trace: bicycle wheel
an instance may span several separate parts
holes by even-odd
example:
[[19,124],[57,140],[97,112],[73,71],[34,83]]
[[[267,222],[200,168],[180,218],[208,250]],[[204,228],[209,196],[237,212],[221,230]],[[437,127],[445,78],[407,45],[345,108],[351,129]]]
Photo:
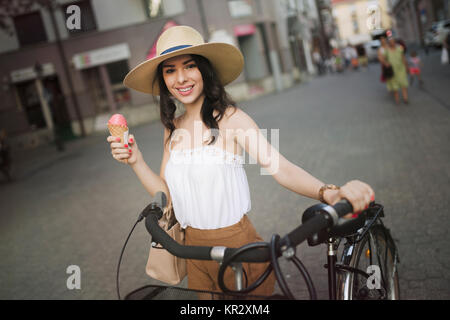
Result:
[[347,266],[359,270],[353,272],[348,269],[341,272],[338,276],[338,299],[349,300],[377,300],[381,299],[392,300],[400,300],[399,277],[398,279],[397,264],[398,260],[396,248],[388,230],[381,224],[377,224],[370,229],[361,241],[354,245],[349,246],[344,253],[347,257],[352,256]]

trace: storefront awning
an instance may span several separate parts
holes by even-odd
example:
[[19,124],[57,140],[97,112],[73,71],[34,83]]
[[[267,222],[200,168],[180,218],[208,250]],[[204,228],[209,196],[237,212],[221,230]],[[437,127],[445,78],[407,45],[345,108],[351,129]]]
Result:
[[129,47],[127,43],[124,43],[115,45],[94,50],[74,55],[72,60],[76,69],[84,69],[100,65],[127,59],[130,57],[130,52]]
[[233,28],[234,34],[237,37],[251,35],[255,33],[256,32],[256,28],[254,24],[244,24],[242,25],[238,25]]

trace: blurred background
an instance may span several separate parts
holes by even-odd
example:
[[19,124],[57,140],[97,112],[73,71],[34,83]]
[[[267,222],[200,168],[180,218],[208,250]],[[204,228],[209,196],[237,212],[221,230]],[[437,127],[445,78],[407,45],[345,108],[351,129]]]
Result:
[[[112,114],[121,113],[125,116],[152,169],[158,173],[162,152],[162,126],[159,122],[159,108],[152,97],[126,88],[122,83],[124,77],[134,66],[155,55],[158,36],[166,29],[176,25],[189,25],[198,30],[207,41],[227,42],[239,47],[245,58],[245,69],[236,81],[227,86],[227,90],[243,109],[256,119],[261,128],[280,128],[280,148],[289,158],[326,182],[343,183],[355,177],[370,182],[395,214],[391,221],[407,256],[402,283],[407,292],[405,298],[449,298],[450,279],[445,271],[450,255],[446,244],[448,221],[449,151],[449,64],[442,60],[446,49],[450,27],[449,0],[78,0],[0,0],[0,144],[1,148],[0,203],[0,299],[40,298],[47,299],[114,299],[115,263],[133,218],[151,200],[131,171],[113,161],[106,141],[107,121]],[[408,56],[414,51],[423,61],[421,87],[410,78],[410,105],[395,106],[380,79],[378,56],[381,36],[393,36]],[[298,216],[281,220],[263,203],[278,200],[284,213],[315,203],[282,190],[250,166],[248,174],[251,183],[253,210],[263,217],[256,223],[267,241],[275,228],[281,234],[300,221]],[[124,276],[128,291],[149,281],[144,272],[149,238],[142,229],[133,244]],[[66,267],[73,264],[80,266],[84,281],[81,290],[68,290]],[[328,296],[321,272],[315,276],[323,299]],[[312,269],[320,263],[319,254],[303,256]],[[296,292],[307,297],[304,286],[300,283]],[[431,257],[423,253],[430,245],[435,249]],[[435,215],[432,220],[421,220],[431,210]],[[403,218],[412,212],[409,226],[405,226]]]
[[422,48],[442,46],[443,35],[449,28],[449,6],[447,0],[399,1],[381,0],[377,1],[269,0],[224,1],[180,0],[94,0],[74,1],[38,0],[17,1],[1,1],[0,22],[0,63],[1,85],[0,128],[5,130],[14,148],[27,148],[59,140],[63,141],[105,130],[105,124],[110,114],[119,111],[125,114],[131,126],[156,119],[159,115],[151,97],[125,88],[122,83],[124,75],[137,64],[154,55],[157,38],[162,31],[173,25],[189,25],[200,31],[207,41],[220,41],[232,43],[240,48],[246,60],[245,70],[236,82],[228,87],[230,94],[239,101],[290,87],[295,83],[322,71],[333,63],[333,53],[348,46],[356,46],[364,51],[370,61],[375,61],[380,36],[390,30],[409,47]]

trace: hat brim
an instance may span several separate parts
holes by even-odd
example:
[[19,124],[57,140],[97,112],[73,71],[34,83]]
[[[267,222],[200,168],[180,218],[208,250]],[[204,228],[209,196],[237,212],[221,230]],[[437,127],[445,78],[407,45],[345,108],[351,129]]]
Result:
[[190,47],[174,51],[148,60],[141,63],[131,70],[125,77],[123,81],[124,85],[137,91],[154,95],[159,95],[159,86],[158,82],[154,81],[158,65],[165,60],[177,56],[187,54],[193,54],[200,55],[208,59],[217,73],[219,79],[224,86],[237,78],[243,70],[244,62],[243,56],[239,49],[230,44],[224,43],[207,43]]

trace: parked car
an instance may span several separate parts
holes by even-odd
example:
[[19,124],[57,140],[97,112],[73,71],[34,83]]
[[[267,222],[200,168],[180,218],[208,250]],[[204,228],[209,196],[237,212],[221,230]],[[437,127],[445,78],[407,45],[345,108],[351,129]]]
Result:
[[431,47],[441,47],[444,39],[448,32],[450,32],[450,19],[448,20],[444,20],[433,23],[429,29],[425,32],[424,38],[424,42],[426,46]]
[[379,40],[374,40],[364,43],[364,47],[366,51],[366,54],[368,58],[369,62],[377,62],[378,60],[377,53],[379,48],[381,44]]

